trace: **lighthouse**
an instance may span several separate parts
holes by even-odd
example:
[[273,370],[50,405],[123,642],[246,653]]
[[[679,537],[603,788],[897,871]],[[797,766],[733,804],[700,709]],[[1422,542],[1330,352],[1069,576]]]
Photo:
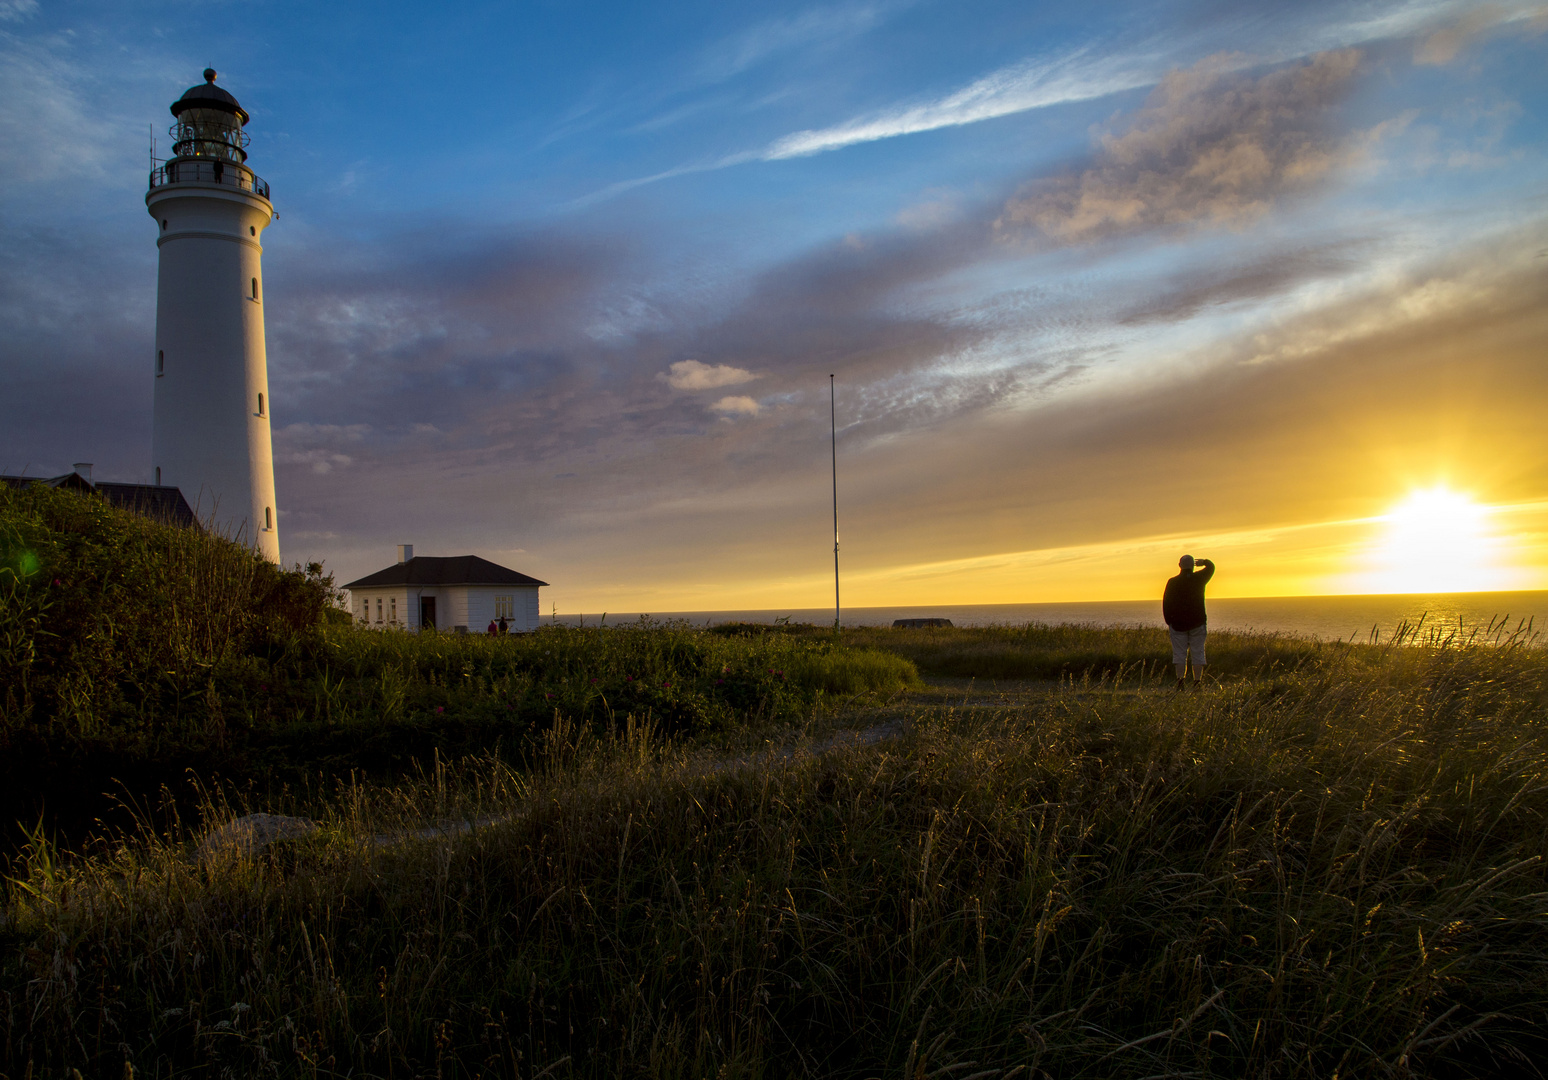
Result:
[[272,562],[280,562],[266,365],[261,236],[275,217],[268,186],[246,164],[248,114],[231,94],[215,85],[217,72],[206,68],[203,83],[191,88],[171,105],[173,156],[151,172],[146,205],[158,228],[159,262],[154,370],[153,463],[156,484],[178,487],[201,519],[251,546]]

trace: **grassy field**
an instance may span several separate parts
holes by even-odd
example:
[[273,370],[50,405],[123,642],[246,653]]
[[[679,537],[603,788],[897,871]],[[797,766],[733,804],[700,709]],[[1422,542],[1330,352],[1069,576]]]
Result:
[[642,624],[605,630],[546,627],[538,634],[503,638],[365,631],[332,606],[332,583],[319,566],[282,571],[218,536],[157,525],[77,494],[36,487],[22,491],[0,486],[0,824],[40,820],[74,838],[100,817],[124,824],[118,802],[155,803],[164,787],[188,805],[188,771],[230,789],[276,791],[287,785],[316,785],[363,772],[381,779],[411,773],[440,755],[494,752],[521,763],[556,714],[599,729],[634,718],[677,736],[798,720],[833,699],[894,690],[918,681],[913,665],[893,653],[837,642],[830,636],[714,635],[682,625]]
[[[471,759],[392,786],[348,785],[323,798],[268,807],[316,815],[321,831],[253,856],[199,857],[194,824],[62,861],[39,843],[6,900],[1,988],[8,1075],[116,1075],[130,1059],[138,1075],[601,1076],[1537,1076],[1548,1018],[1548,752],[1542,742],[1548,674],[1536,648],[1458,647],[1310,648],[1298,667],[1232,677],[1201,693],[1135,675],[974,689],[960,679],[846,716],[900,734],[865,744],[800,734],[776,753],[723,741],[717,751],[649,726],[551,725],[536,770]],[[452,838],[390,840],[408,827],[455,819],[483,824]]]
[[[159,529],[62,492],[0,493],[0,754],[7,780],[56,805],[120,784],[144,806],[159,775],[185,792],[127,832],[59,847],[46,821],[15,852],[0,914],[0,1076],[727,1077],[1306,1077],[1539,1075],[1548,1049],[1548,656],[1518,634],[1463,642],[1410,636],[1386,645],[1319,644],[1269,635],[1214,635],[1208,689],[1174,693],[1163,635],[1094,627],[831,632],[799,627],[552,629],[515,641],[373,633],[330,623],[322,570],[279,571],[214,538]],[[235,815],[258,810],[312,818],[315,830],[256,851],[208,842]]]

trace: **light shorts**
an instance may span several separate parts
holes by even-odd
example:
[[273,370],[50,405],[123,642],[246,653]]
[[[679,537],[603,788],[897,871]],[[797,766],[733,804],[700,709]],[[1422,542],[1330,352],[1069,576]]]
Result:
[[1207,665],[1205,646],[1207,624],[1187,631],[1180,631],[1168,628],[1172,647],[1174,666],[1184,666],[1191,649],[1193,666],[1198,669]]

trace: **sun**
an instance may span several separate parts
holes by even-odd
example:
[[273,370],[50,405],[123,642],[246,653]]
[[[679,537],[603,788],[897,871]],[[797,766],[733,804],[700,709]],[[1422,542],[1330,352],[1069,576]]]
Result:
[[1506,572],[1498,564],[1500,541],[1490,528],[1490,510],[1464,494],[1440,487],[1415,491],[1382,518],[1384,528],[1372,558],[1372,571],[1363,581],[1371,592],[1432,593],[1483,591],[1501,587]]

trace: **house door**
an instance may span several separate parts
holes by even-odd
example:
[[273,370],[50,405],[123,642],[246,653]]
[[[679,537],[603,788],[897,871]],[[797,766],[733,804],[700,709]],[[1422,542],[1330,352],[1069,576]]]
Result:
[[421,597],[420,626],[424,629],[432,629],[436,627],[435,597]]

